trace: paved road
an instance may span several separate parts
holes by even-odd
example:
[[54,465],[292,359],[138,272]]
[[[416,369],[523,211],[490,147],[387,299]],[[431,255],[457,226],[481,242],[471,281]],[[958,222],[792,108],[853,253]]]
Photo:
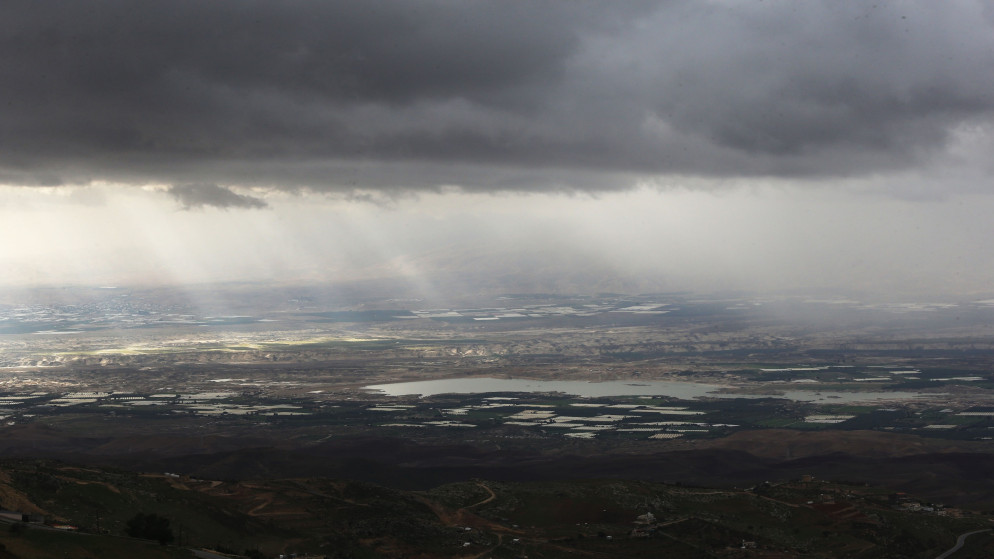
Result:
[[945,559],[953,554],[963,547],[967,538],[971,536],[976,534],[990,531],[990,529],[983,529],[961,534],[958,538],[955,546],[942,554],[935,559]]

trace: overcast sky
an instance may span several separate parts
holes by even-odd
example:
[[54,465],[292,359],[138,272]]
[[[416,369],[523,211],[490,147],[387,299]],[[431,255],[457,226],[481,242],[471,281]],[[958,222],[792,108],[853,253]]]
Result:
[[5,0],[0,11],[0,284],[188,282],[224,280],[321,281],[403,275],[430,291],[439,276],[462,276],[465,287],[574,291],[688,289],[827,290],[966,296],[993,291],[994,139],[994,10],[988,2],[790,2],[784,1],[554,2],[202,2],[46,2]]

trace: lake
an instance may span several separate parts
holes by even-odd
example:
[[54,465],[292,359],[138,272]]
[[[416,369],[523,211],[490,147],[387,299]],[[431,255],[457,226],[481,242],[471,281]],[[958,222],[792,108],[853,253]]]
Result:
[[410,395],[431,396],[441,394],[534,393],[556,392],[582,397],[639,396],[666,396],[684,400],[706,397],[725,398],[778,398],[817,403],[837,403],[866,402],[917,398],[940,395],[911,392],[870,392],[817,390],[774,390],[767,394],[739,394],[729,391],[729,387],[711,384],[680,381],[650,381],[638,382],[616,381],[598,382],[521,379],[473,378],[462,378],[370,385],[362,388],[394,396]]

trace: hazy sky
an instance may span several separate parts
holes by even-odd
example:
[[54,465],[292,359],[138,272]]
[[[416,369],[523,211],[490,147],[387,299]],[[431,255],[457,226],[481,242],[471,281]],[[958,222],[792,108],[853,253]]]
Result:
[[457,278],[462,288],[561,290],[858,290],[895,294],[968,295],[994,291],[994,188],[994,10],[988,2],[789,2],[785,1],[537,2],[202,2],[46,2],[5,0],[0,11],[0,284],[191,282],[222,280],[320,281],[405,275],[426,291],[442,289],[439,278]]

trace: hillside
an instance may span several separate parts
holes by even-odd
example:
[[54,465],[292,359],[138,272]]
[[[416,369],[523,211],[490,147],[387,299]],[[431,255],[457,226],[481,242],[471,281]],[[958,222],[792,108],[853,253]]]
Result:
[[[958,534],[991,526],[990,515],[935,506],[904,495],[896,497],[886,489],[808,479],[764,484],[750,489],[711,488],[638,481],[598,480],[535,482],[497,482],[480,480],[442,485],[426,491],[405,491],[363,482],[310,478],[227,482],[167,474],[140,474],[40,460],[6,461],[0,464],[0,496],[6,509],[33,511],[52,524],[64,523],[79,527],[79,533],[45,531],[41,525],[0,530],[1,558],[48,558],[185,557],[191,547],[269,558],[281,553],[307,553],[317,557],[533,557],[549,558],[581,555],[591,557],[934,557],[953,545]],[[141,511],[170,519],[176,546],[165,546],[122,537],[126,521]],[[976,535],[959,557],[982,557],[994,552],[994,536]]]

